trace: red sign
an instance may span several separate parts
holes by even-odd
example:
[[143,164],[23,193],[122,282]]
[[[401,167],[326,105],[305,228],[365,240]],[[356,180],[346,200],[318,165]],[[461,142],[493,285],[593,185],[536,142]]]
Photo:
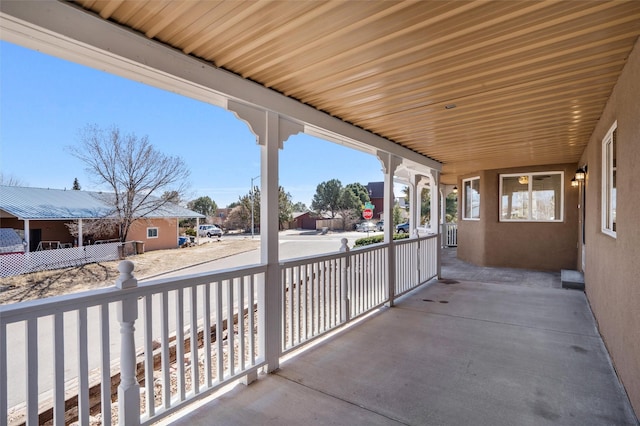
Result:
[[362,214],[364,219],[369,220],[373,218],[373,210],[371,209],[364,209]]

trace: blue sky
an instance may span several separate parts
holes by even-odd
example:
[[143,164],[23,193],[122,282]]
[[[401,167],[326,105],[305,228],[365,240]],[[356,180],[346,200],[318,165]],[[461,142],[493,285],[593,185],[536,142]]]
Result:
[[[246,125],[221,108],[4,42],[0,40],[0,167],[4,176],[18,178],[25,186],[64,189],[70,188],[77,177],[84,190],[103,189],[87,175],[81,162],[71,155],[67,147],[79,146],[79,131],[86,126],[94,124],[104,128],[115,126],[124,132],[148,137],[154,147],[165,154],[182,157],[191,169],[189,200],[208,195],[222,208],[250,191],[251,178],[260,175],[260,153],[254,137]],[[296,135],[288,140],[280,154],[280,183],[292,196],[293,202],[303,202],[309,207],[317,184],[337,177],[344,185],[355,182],[364,183],[384,180],[380,164],[376,157],[306,135]]]

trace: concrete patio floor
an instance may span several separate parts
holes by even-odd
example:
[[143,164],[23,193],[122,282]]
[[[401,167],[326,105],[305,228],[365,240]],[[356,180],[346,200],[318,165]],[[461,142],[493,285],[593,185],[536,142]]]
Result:
[[[250,386],[239,385],[230,392],[197,408],[192,408],[168,419],[166,423],[181,425],[556,425],[638,425],[637,421],[600,337],[584,293],[559,288],[560,274],[490,268],[476,268],[471,265],[457,265],[458,260],[443,258],[443,279],[420,288],[398,301],[395,307],[382,309],[376,314],[283,363],[275,374],[263,375]],[[466,279],[474,274],[484,277],[482,281]],[[455,267],[469,268],[464,272]]]

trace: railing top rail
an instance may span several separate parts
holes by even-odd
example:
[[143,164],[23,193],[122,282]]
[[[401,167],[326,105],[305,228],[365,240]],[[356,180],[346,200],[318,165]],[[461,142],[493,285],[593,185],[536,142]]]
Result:
[[397,245],[410,244],[417,241],[424,241],[437,238],[438,234],[430,234],[425,236],[421,236],[418,238],[407,238],[400,240],[396,240],[393,242]]
[[315,255],[296,258],[289,259],[278,262],[281,267],[293,267],[311,263],[322,262],[349,256],[352,252],[362,253],[362,252],[379,250],[388,246],[386,243],[378,243],[360,247],[354,247],[348,252],[334,252],[319,256]]
[[247,267],[241,267],[206,273],[187,275],[177,278],[168,278],[139,282],[137,287],[126,289],[119,289],[115,287],[110,287],[48,298],[5,305],[0,305],[0,323],[6,324],[25,320],[31,318],[41,317],[90,307],[122,300],[125,295],[138,297],[151,295],[183,288],[257,274],[266,272],[267,265],[254,265]]

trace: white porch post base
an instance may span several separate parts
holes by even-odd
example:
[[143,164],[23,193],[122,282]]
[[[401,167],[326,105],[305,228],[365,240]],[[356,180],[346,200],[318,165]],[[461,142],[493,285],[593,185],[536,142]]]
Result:
[[[117,318],[120,323],[121,343],[120,368],[120,384],[118,388],[118,413],[119,425],[140,425],[140,388],[136,376],[136,361],[134,336],[135,322],[138,316],[137,297],[127,297],[118,306]],[[121,274],[116,282],[116,287],[122,290],[137,287],[137,281],[132,274],[134,267],[133,261],[121,261],[118,267]]]

